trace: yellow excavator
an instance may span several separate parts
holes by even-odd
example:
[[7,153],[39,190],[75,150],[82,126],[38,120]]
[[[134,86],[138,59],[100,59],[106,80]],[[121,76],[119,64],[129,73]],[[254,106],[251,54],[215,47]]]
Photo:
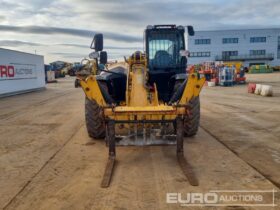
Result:
[[[172,25],[155,25],[146,27],[144,35],[145,45],[144,53],[137,51],[134,53],[121,64],[109,69],[98,69],[100,73],[91,75],[79,81],[86,96],[85,101],[85,114],[87,130],[90,137],[97,139],[104,139],[109,149],[109,157],[101,184],[101,187],[109,187],[111,178],[116,159],[116,145],[155,145],[172,144],[176,145],[177,151],[178,162],[191,185],[198,186],[198,181],[193,172],[192,168],[184,156],[183,143],[185,137],[196,135],[199,126],[200,112],[200,106],[199,95],[206,78],[200,78],[197,73],[186,74],[187,57],[189,53],[185,49],[185,40],[184,35],[186,27],[190,36],[194,36],[194,31],[192,25],[187,27]],[[97,68],[102,64],[107,64],[107,54],[103,49],[103,34],[96,34],[90,47],[96,51],[91,53],[90,57],[95,60],[95,64]]]

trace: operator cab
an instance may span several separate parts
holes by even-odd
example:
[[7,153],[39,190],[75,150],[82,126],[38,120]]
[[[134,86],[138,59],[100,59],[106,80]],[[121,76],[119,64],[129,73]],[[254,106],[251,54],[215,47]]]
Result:
[[[164,101],[168,102],[174,90],[174,86],[177,78],[181,78],[181,80],[186,80],[186,75],[187,59],[185,55],[185,39],[184,37],[185,29],[183,26],[169,25],[155,25],[153,26],[147,26],[145,33],[145,51],[147,59],[149,72],[149,83],[151,84],[156,83],[159,94],[159,98]],[[188,26],[189,35],[193,35],[194,33],[192,26]]]
[[184,33],[185,32],[184,27],[180,26],[176,27],[176,25],[157,25],[155,26],[148,26],[145,32],[146,48],[146,53],[148,61],[148,66],[150,71],[163,72],[176,72],[180,73],[185,71],[186,59],[180,55],[180,50],[185,50],[185,46]]

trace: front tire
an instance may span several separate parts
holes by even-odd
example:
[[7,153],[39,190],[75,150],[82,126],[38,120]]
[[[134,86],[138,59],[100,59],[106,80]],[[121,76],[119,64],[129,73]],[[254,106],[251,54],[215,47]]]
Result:
[[199,97],[195,97],[189,101],[188,108],[188,113],[189,114],[185,115],[184,124],[184,130],[185,136],[190,137],[196,135],[197,132],[199,127],[200,121],[200,102]]
[[88,133],[88,134],[91,138],[98,139],[103,139],[105,136],[105,120],[103,116],[102,115],[102,109],[94,100],[90,100],[87,98],[85,98],[85,113],[86,125]]

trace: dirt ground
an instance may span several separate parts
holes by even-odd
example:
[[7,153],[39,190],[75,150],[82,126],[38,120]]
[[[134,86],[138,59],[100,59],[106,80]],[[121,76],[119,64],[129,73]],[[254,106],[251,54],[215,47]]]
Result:
[[[201,94],[201,126],[197,136],[185,140],[185,155],[193,167],[199,181],[199,187],[190,186],[177,163],[174,146],[128,147],[117,147],[117,163],[110,188],[102,189],[100,185],[107,158],[107,149],[103,142],[90,139],[87,134],[84,119],[84,95],[81,89],[75,89],[73,78],[60,79],[57,84],[48,84],[47,90],[15,96],[0,99],[0,208],[7,209],[114,209],[122,210],[129,209],[280,209],[279,193],[275,197],[276,207],[183,207],[178,204],[166,204],[166,193],[208,192],[212,190],[244,190],[248,191],[271,190],[279,191],[280,180],[280,73],[272,74],[248,75],[248,80],[273,85],[274,97],[262,97],[247,93],[247,85],[241,85],[233,87],[205,87]],[[269,200],[268,195],[265,199]]]

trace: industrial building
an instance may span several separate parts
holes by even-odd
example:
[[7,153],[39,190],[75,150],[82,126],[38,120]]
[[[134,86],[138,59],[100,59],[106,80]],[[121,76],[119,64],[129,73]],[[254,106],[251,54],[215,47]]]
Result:
[[0,97],[10,95],[37,90],[45,88],[45,80],[44,61],[44,57],[40,55],[32,54],[1,48],[0,49]]
[[268,29],[251,29],[229,30],[203,31],[196,31],[195,36],[188,36],[187,41],[188,49],[190,53],[189,64],[196,64],[207,61],[240,61],[244,62],[244,66],[250,66],[256,64],[268,64],[272,66],[280,66],[280,28],[272,28]]

